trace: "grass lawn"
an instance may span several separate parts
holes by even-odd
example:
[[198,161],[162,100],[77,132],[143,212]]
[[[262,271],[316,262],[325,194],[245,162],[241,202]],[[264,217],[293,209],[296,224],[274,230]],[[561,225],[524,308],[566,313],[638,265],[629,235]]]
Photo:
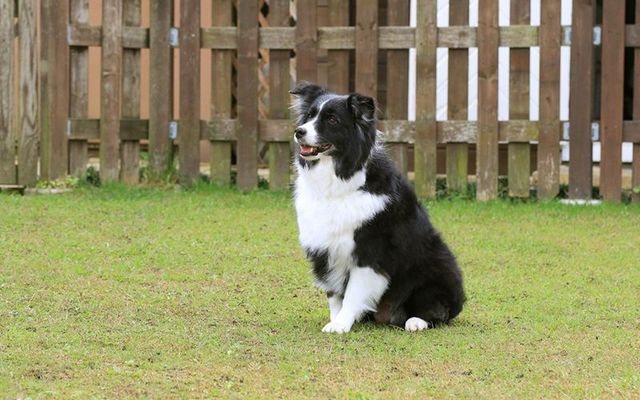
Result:
[[640,206],[571,207],[553,203],[514,204],[504,201],[489,203],[442,201],[429,204],[430,215],[458,257],[465,274],[468,303],[452,325],[415,334],[389,327],[359,323],[349,335],[327,335],[319,331],[329,319],[325,296],[312,286],[308,266],[298,245],[295,218],[288,193],[256,192],[244,195],[231,190],[201,187],[191,192],[113,187],[46,197],[0,196],[0,393],[7,398],[196,398],[219,397],[256,398],[424,398],[428,397],[511,398],[640,398]]

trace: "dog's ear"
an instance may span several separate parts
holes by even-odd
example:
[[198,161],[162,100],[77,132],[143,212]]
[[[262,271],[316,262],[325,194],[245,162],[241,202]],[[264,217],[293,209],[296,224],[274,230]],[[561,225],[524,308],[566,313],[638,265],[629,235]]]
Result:
[[313,83],[305,81],[301,81],[289,93],[295,96],[295,98],[291,105],[298,123],[301,124],[310,107],[317,98],[328,92],[323,87]]
[[357,93],[353,93],[348,96],[347,102],[351,111],[357,119],[361,119],[367,122],[371,122],[375,120],[376,112],[376,107],[375,100],[370,97],[361,95]]

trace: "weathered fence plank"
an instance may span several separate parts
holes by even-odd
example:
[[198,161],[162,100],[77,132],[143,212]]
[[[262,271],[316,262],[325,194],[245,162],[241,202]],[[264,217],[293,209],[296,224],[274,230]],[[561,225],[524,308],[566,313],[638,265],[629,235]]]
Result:
[[477,199],[483,201],[495,199],[497,195],[498,161],[498,120],[497,116],[498,100],[498,46],[499,42],[498,19],[498,0],[486,0],[479,3],[478,52],[478,127],[477,150]]
[[181,6],[180,29],[180,117],[179,142],[179,180],[182,185],[189,186],[197,181],[199,173],[200,107],[200,0],[182,0]]
[[570,156],[569,197],[585,199],[592,197],[592,146],[591,133],[593,90],[593,46],[592,41],[595,3],[591,0],[576,0],[573,2],[571,39],[570,94],[569,114],[570,122],[570,145],[569,150]]
[[102,81],[101,104],[100,133],[100,177],[102,182],[113,182],[118,180],[119,174],[119,129],[121,110],[122,49],[122,0],[103,0],[102,11],[103,40],[102,45]]
[[[232,75],[233,50],[213,50],[212,55],[212,65],[211,80],[212,90],[211,119],[231,119],[232,107],[232,88],[233,84]],[[210,141],[210,177],[212,182],[225,185],[230,183],[231,175],[231,163],[232,143],[228,141]],[[213,26],[228,26],[232,25],[233,9],[233,0],[214,0],[212,7],[212,20]]]
[[[269,113],[270,119],[289,119],[289,95],[288,91],[290,86],[289,50],[270,50],[269,57],[269,86],[270,90],[269,97]],[[273,189],[280,189],[287,188],[290,183],[290,172],[291,158],[289,142],[269,142],[269,187]],[[289,26],[289,0],[271,0],[268,17],[270,26]]]
[[[328,50],[328,59],[330,72],[328,75],[328,85],[329,89],[338,93],[347,93],[349,90],[349,70],[350,54],[349,50]],[[349,23],[349,2],[342,0],[328,0],[328,17],[329,25],[334,26],[347,26]]]
[[40,58],[41,62],[40,77],[40,150],[41,180],[52,180],[63,176],[67,173],[68,161],[68,145],[66,125],[69,109],[69,49],[66,39],[66,31],[69,19],[68,1],[50,0],[41,0],[41,37]]
[[[387,50],[386,54],[387,62],[386,78],[387,86],[387,91],[386,112],[385,119],[394,120],[404,120],[408,118],[408,85],[409,55],[407,50]],[[387,24],[391,26],[400,26],[409,24],[410,4],[409,0],[389,0],[387,6]],[[408,148],[407,143],[397,142],[387,143],[386,148],[396,167],[403,175],[407,175],[408,165]]]
[[296,5],[297,19],[295,31],[296,69],[296,80],[300,81],[304,80],[313,82],[317,80],[317,47],[318,43],[317,16],[316,12],[317,4],[317,0],[297,0]]
[[[123,82],[122,115],[123,119],[130,119],[135,120],[140,118],[140,79],[141,53],[139,49],[133,49],[125,48],[123,51]],[[121,144],[121,172],[120,177],[121,181],[127,184],[136,184],[139,182],[140,144],[139,140],[123,140]],[[123,17],[124,28],[140,26],[141,20],[141,0],[129,0],[124,2]]]
[[257,72],[258,62],[258,28],[257,24],[258,6],[256,0],[239,0],[238,5],[238,109],[239,128],[237,147],[237,181],[238,187],[244,190],[255,188],[257,184],[257,180],[258,98],[257,94],[258,82]]
[[[449,49],[448,72],[448,120],[468,120],[468,49]],[[467,189],[468,169],[468,156],[469,152],[467,143],[447,143],[446,148],[446,163],[447,185],[448,190],[460,193],[466,193]],[[469,0],[451,0],[449,4],[449,26],[461,26],[469,24]]]
[[437,21],[436,17],[437,11],[437,0],[426,0],[417,3],[417,20],[421,22],[416,29],[416,69],[417,73],[416,94],[416,131],[414,156],[415,170],[415,186],[418,197],[434,198],[436,194],[436,144],[437,136],[436,113],[436,69]]
[[170,45],[168,32],[173,24],[174,7],[173,0],[151,1],[150,22],[150,97],[149,142],[149,179],[154,180],[161,178],[168,170],[172,161],[172,146],[169,136],[169,125],[172,120],[173,102],[173,50]]
[[[510,53],[510,76],[509,99],[509,118],[513,120],[529,120],[529,94],[530,52],[529,48],[511,48]],[[528,142],[509,142],[508,147],[508,185],[509,197],[529,198],[530,156],[530,146]],[[528,25],[530,21],[530,0],[511,0],[510,9],[510,25]]]
[[13,49],[14,29],[14,0],[0,0],[0,72],[0,115],[0,184],[16,184],[15,155],[15,147],[14,128],[12,123],[14,108],[13,101],[14,53]]
[[559,103],[560,91],[560,63],[561,27],[560,23],[561,9],[561,3],[555,0],[541,0],[540,54],[540,80],[539,111],[540,125],[538,151],[538,175],[537,194],[539,199],[552,199],[559,193],[560,145]]
[[365,0],[357,0],[356,5],[356,48],[355,53],[356,67],[355,87],[356,91],[366,96],[377,97],[378,45],[377,47],[378,21],[378,8],[377,1]]
[[[634,90],[633,97],[633,119],[637,121],[640,120],[640,47],[634,48],[634,66],[635,70],[633,86]],[[632,190],[632,200],[635,202],[640,202],[640,175],[640,139],[633,143],[632,184],[632,189],[636,189],[638,191],[636,192]],[[636,0],[635,7],[635,22],[636,26],[640,26],[640,0]]]
[[605,201],[616,202],[621,202],[622,176],[622,152],[624,89],[624,62],[625,4],[624,0],[610,0],[603,3],[603,24],[601,97],[601,138],[600,191]]
[[18,154],[18,181],[19,185],[31,186],[35,185],[38,179],[38,150],[39,142],[38,109],[38,98],[36,88],[38,74],[36,31],[36,0],[24,0],[19,3],[19,33],[20,63],[19,78],[20,86],[20,120]]
[[[83,46],[74,46],[70,48],[70,67],[69,118],[88,118],[88,90],[89,86],[88,77],[88,48]],[[70,139],[68,143],[69,159],[69,173],[74,176],[79,177],[85,173],[88,161],[88,144],[87,140],[74,140]],[[89,0],[72,0],[70,3],[70,17],[72,26],[78,25],[85,26],[89,24]],[[72,136],[75,132],[69,132]]]

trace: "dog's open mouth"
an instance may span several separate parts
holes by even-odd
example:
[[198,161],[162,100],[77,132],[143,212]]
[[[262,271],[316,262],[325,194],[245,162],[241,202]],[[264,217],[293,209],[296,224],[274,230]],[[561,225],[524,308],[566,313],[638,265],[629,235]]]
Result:
[[314,156],[325,152],[329,150],[332,146],[331,144],[325,143],[327,144],[322,144],[318,146],[311,146],[300,144],[300,154],[303,156]]

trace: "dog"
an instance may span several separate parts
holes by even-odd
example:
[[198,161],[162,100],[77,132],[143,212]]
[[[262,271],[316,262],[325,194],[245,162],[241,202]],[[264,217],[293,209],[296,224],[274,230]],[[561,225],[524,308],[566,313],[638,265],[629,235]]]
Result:
[[294,163],[297,170],[294,188],[294,200],[299,231],[299,241],[311,263],[316,285],[327,293],[331,320],[321,331],[339,334],[349,332],[355,322],[365,318],[381,323],[402,327],[408,331],[419,331],[448,322],[461,312],[465,299],[462,274],[454,256],[430,222],[427,213],[418,200],[411,185],[394,167],[377,140],[376,105],[373,98],[354,93],[347,95],[337,95],[316,84],[301,82],[290,92],[294,97],[292,108],[296,117],[294,139],[298,146]]

